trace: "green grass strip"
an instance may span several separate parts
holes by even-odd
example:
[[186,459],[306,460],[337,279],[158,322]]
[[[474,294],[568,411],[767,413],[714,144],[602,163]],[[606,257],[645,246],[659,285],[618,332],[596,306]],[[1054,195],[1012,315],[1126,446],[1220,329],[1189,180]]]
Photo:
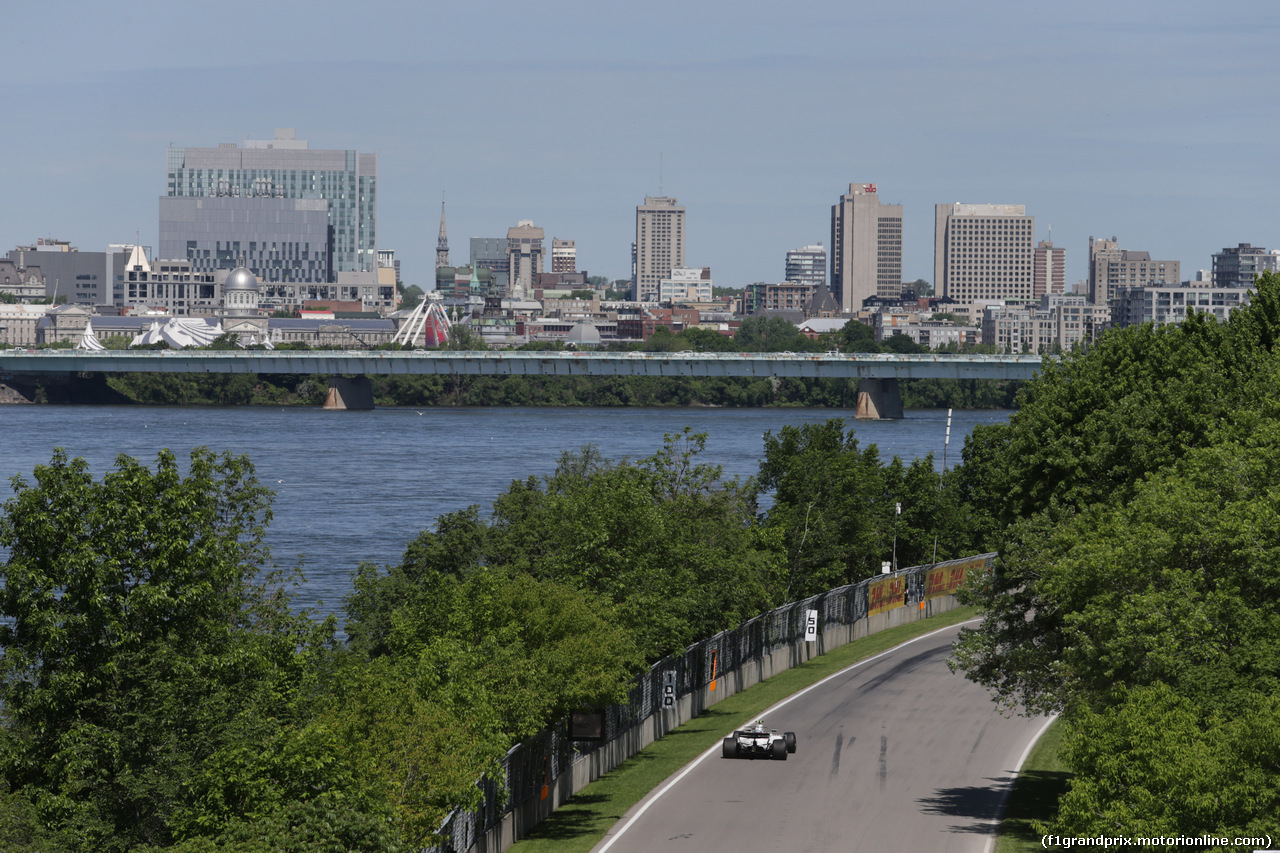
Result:
[[1032,821],[1051,822],[1056,815],[1058,799],[1065,793],[1071,775],[1058,754],[1063,734],[1062,718],[1052,723],[1037,742],[1020,771],[1009,798],[1006,814],[997,832],[996,853],[1018,853],[1042,849],[1041,838],[1032,825]]
[[534,829],[529,837],[512,845],[511,853],[588,853],[632,806],[694,759],[720,741],[725,734],[757,718],[766,708],[842,669],[916,637],[976,617],[976,608],[964,607],[940,615],[887,630],[854,641],[776,675],[718,703],[661,738],[579,792]]

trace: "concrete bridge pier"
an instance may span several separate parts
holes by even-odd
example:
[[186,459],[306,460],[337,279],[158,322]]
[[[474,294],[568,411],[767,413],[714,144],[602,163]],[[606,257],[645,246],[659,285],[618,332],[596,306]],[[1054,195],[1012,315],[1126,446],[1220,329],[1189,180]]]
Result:
[[859,383],[856,418],[861,419],[902,419],[904,414],[898,378],[879,379],[863,378]]
[[350,376],[331,376],[329,388],[324,406],[325,410],[374,410],[372,386],[371,379],[367,375]]

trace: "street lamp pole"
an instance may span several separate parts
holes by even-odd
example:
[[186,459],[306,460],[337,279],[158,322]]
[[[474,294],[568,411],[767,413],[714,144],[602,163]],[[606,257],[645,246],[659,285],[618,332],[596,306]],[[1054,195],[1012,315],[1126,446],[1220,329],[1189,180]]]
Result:
[[892,564],[893,571],[897,571],[896,548],[896,543],[898,522],[898,518],[901,514],[901,502],[895,502],[895,512],[894,535],[893,543]]

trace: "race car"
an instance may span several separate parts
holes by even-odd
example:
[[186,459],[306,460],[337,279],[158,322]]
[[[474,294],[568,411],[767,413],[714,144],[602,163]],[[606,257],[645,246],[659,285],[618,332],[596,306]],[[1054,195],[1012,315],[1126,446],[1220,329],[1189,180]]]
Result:
[[722,758],[770,758],[784,760],[796,751],[797,740],[794,732],[781,732],[766,727],[763,720],[759,720],[723,739],[722,750]]

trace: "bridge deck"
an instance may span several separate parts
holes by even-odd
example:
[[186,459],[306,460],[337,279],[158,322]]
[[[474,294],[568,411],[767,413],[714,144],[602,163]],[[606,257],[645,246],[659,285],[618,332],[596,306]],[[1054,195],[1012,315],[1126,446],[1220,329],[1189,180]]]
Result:
[[1042,366],[1042,357],[1027,355],[894,354],[554,352],[354,351],[128,351],[12,350],[0,353],[0,376],[95,372],[248,373],[347,375],[399,375],[424,374],[752,377],[879,379],[937,378],[960,379],[1030,379]]

